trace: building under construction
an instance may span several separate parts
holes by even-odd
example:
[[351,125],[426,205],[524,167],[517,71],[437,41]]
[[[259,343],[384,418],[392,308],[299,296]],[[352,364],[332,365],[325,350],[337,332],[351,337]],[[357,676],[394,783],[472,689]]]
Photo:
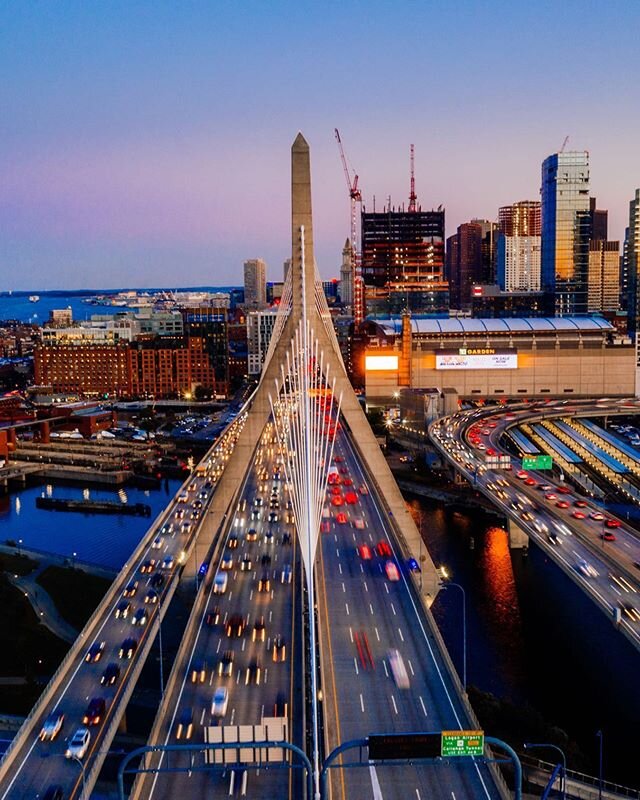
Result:
[[411,204],[408,210],[385,207],[384,211],[368,213],[363,207],[361,218],[362,244],[362,274],[365,285],[366,314],[396,314],[406,309],[418,314],[435,313],[446,313],[449,308],[449,296],[448,283],[444,278],[445,213],[443,209],[424,211],[418,207],[411,211]]

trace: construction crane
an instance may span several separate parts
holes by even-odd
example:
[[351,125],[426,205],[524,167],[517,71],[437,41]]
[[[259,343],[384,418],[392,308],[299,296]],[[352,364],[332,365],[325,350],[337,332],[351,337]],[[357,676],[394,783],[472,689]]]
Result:
[[561,148],[559,152],[562,153],[564,153],[565,149],[570,137],[567,135],[564,140]]
[[364,288],[360,268],[360,262],[357,250],[357,204],[362,202],[362,196],[358,184],[358,176],[355,172],[352,180],[339,131],[336,127],[334,131],[339,150],[350,199],[350,233],[353,279],[353,313],[356,326],[362,322],[364,314]]
[[417,196],[415,190],[414,158],[414,146],[412,143],[410,146],[410,191],[408,212],[417,212]]

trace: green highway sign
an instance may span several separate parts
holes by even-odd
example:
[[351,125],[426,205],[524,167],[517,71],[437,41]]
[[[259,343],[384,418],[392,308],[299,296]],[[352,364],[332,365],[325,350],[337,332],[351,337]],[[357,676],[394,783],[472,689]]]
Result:
[[442,757],[464,756],[482,756],[484,749],[484,731],[441,731],[441,753]]
[[546,455],[528,456],[524,455],[522,458],[522,468],[526,470],[548,470],[552,469],[553,460],[552,456]]

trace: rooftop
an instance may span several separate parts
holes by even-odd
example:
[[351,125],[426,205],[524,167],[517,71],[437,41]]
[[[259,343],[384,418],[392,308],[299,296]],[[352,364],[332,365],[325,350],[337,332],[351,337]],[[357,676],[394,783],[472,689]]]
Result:
[[[486,319],[468,318],[411,318],[411,326],[414,334],[482,334],[569,331],[579,332],[614,331],[613,326],[601,317],[523,317],[521,318],[490,318]],[[390,334],[401,332],[401,317],[383,320],[376,320],[377,324]]]

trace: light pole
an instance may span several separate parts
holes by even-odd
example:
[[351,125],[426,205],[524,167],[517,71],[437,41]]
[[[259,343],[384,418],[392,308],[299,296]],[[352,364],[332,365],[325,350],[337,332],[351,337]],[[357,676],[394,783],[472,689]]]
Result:
[[161,603],[161,597],[159,593],[158,598],[158,620],[159,660],[159,673],[160,677],[161,699],[164,695],[163,657],[162,632]]
[[596,732],[596,736],[599,740],[599,792],[598,794],[599,800],[602,800],[603,782],[603,734],[601,729]]
[[559,753],[562,761],[562,770],[561,793],[562,800],[565,800],[566,794],[566,757],[563,750],[558,746],[551,743],[524,743],[524,749],[544,748],[553,749]]
[[463,648],[463,674],[462,681],[464,690],[466,693],[467,683],[467,648],[466,625],[466,593],[464,589],[460,584],[447,580],[440,583],[440,587],[444,590],[450,587],[456,587],[462,592],[462,626]]
[[86,783],[85,768],[85,764],[79,757],[75,755],[71,755],[70,759],[76,762],[80,766],[82,782],[82,793],[81,797],[84,798],[86,793]]

